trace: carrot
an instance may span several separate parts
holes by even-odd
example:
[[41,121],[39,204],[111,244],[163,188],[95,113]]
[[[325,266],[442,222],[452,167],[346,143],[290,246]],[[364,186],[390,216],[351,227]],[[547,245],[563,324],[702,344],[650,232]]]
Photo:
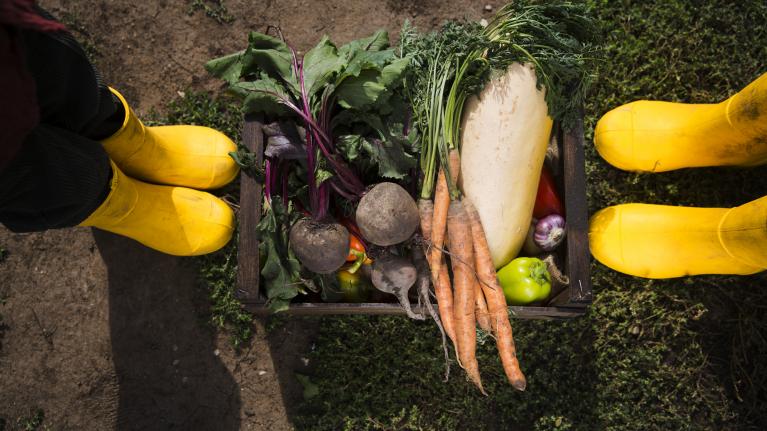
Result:
[[[437,277],[432,276],[432,283],[434,286],[439,312],[445,332],[455,347],[456,343],[454,324],[453,299],[448,270],[447,266],[443,264],[443,258],[440,256],[440,270]],[[424,252],[428,253],[428,244],[431,240],[434,205],[432,201],[427,199],[419,199],[418,204],[422,234],[425,241]]]
[[440,268],[442,264],[442,250],[444,246],[447,219],[450,202],[450,197],[444,170],[440,168],[438,176],[434,199],[432,227],[431,234],[431,248],[428,255],[428,260],[432,275],[433,280],[438,279],[440,275]]
[[474,255],[472,241],[472,231],[462,204],[461,200],[455,200],[450,203],[447,220],[447,226],[449,233],[449,247],[454,279],[454,306],[456,329],[456,337],[459,363],[466,371],[470,380],[479,388],[482,393],[486,394],[482,386],[476,354],[476,322],[474,310],[475,297]]
[[[429,254],[429,265],[431,269],[433,279],[438,278],[441,271],[442,262],[441,258],[442,254],[442,250],[446,241],[446,224],[448,209],[450,202],[450,187],[448,187],[447,179],[444,169],[440,167],[438,175],[435,193],[433,209],[433,217],[431,239],[432,248]],[[451,186],[455,188],[460,172],[460,156],[458,150],[450,150],[448,158],[449,160],[449,173],[451,177]]]
[[481,283],[477,277],[474,277],[475,293],[475,313],[478,326],[483,330],[487,332],[492,332],[491,323],[488,307],[484,294],[481,287]]
[[464,207],[472,230],[472,242],[475,249],[475,264],[482,288],[486,298],[491,319],[491,325],[494,329],[498,349],[505,373],[512,386],[517,390],[524,391],[526,386],[526,380],[519,366],[513,336],[512,328],[509,319],[505,297],[498,281],[485,236],[479,216],[476,210],[469,200],[465,198]]
[[453,149],[449,151],[448,160],[451,178],[451,182],[454,187],[458,183],[458,179],[460,175],[460,171],[461,163],[460,155],[458,150]]

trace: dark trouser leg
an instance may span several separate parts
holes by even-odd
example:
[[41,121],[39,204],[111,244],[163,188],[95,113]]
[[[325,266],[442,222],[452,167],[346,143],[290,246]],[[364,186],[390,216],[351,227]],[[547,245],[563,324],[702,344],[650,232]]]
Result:
[[38,231],[78,225],[90,215],[104,200],[108,194],[111,169],[107,155],[97,140],[110,136],[121,128],[124,117],[122,106],[102,83],[80,46],[70,35],[62,33],[50,34],[25,31],[23,37],[28,68],[36,83],[41,122],[27,137],[18,155],[0,174],[0,222],[14,232]]
[[98,74],[77,42],[67,33],[42,33],[31,31],[22,32],[28,70],[35,80],[40,111],[41,124],[49,124],[97,140],[111,136],[121,127],[125,115],[122,105],[102,82]]
[[28,137],[18,155],[0,175],[0,221],[9,229],[15,232],[27,232],[74,226],[86,219],[108,196],[111,171],[108,157],[100,143],[55,126],[39,125]]

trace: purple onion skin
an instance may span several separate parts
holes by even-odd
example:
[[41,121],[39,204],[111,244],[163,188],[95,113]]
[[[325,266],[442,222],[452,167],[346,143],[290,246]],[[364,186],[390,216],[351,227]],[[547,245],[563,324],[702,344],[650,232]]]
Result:
[[536,225],[533,239],[535,243],[545,251],[552,251],[562,242],[565,236],[565,221],[563,217],[557,214],[551,214],[539,220]]

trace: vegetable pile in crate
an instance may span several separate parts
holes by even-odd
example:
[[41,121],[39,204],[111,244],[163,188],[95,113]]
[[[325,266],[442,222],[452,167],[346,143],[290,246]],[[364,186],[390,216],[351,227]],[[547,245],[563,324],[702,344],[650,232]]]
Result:
[[[385,31],[337,47],[326,37],[301,57],[280,35],[251,33],[247,50],[208,62],[207,70],[228,82],[232,91],[243,98],[246,114],[258,114],[265,138],[264,161],[253,168],[263,175],[264,213],[257,227],[263,268],[259,269],[270,309],[283,311],[299,295],[323,301],[381,301],[389,293],[411,318],[424,319],[430,315],[453,345],[459,362],[479,389],[483,391],[475,353],[477,328],[494,335],[509,383],[523,391],[526,384],[517,359],[508,312],[508,305],[544,304],[550,299],[552,280],[567,284],[556,260],[566,231],[565,212],[549,169],[559,172],[558,145],[549,145],[559,128],[567,130],[576,126],[588,79],[587,56],[591,49],[592,27],[581,4],[529,5],[518,2],[503,7],[488,25],[449,21],[439,31],[422,34],[405,24],[397,48],[391,48]],[[260,162],[262,155],[240,151],[234,158]]]
[[[367,241],[383,241],[382,245],[391,245],[408,239],[415,231],[418,221],[414,201],[401,186],[386,180],[407,183],[416,164],[415,136],[407,127],[409,113],[405,99],[401,96],[402,74],[410,62],[388,47],[388,33],[380,31],[369,37],[351,42],[337,49],[327,37],[301,57],[279,37],[251,32],[247,50],[208,62],[206,66],[211,73],[226,80],[232,91],[243,98],[245,112],[262,114],[265,119],[264,133],[267,137],[263,170],[265,215],[259,227],[265,263],[262,272],[269,301],[274,311],[285,309],[292,298],[308,291],[319,291],[328,299],[338,288],[333,274],[343,266],[350,251],[350,240],[365,244],[359,230],[365,230]],[[376,199],[361,199],[366,195],[376,194]]]

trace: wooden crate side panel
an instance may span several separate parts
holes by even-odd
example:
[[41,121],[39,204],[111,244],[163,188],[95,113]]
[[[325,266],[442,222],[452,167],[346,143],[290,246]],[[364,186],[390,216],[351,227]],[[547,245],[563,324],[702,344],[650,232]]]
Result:
[[563,185],[565,205],[565,210],[567,215],[566,272],[570,280],[570,286],[551,301],[551,305],[558,305],[570,307],[584,307],[592,302],[592,295],[590,279],[590,264],[588,238],[588,219],[586,195],[585,162],[583,128],[583,123],[580,119],[574,130],[564,133],[563,140],[563,155],[564,181]]
[[[293,315],[351,315],[355,314],[374,315],[387,315],[406,316],[405,312],[399,304],[395,303],[294,303],[286,313]],[[583,315],[585,310],[578,308],[554,307],[521,307],[513,306],[509,308],[511,318],[526,319],[568,319]],[[263,303],[246,303],[245,308],[256,314],[263,315],[271,313]],[[413,311],[420,313],[424,310],[413,304]]]
[[[239,220],[238,263],[238,280],[237,297],[243,301],[259,301],[260,262],[259,257],[259,240],[255,228],[260,221],[262,201],[262,185],[249,175],[242,173],[240,177],[240,207],[238,216]],[[257,163],[260,167],[263,158],[263,135],[260,121],[255,117],[246,115],[242,136],[242,143],[250,151],[256,154]]]

